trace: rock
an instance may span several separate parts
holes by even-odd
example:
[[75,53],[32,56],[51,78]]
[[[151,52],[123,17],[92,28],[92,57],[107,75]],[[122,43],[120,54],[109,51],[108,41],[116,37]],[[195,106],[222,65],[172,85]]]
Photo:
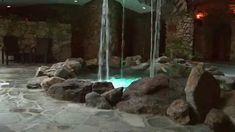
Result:
[[216,80],[217,80],[220,85],[220,88],[224,90],[231,90],[235,89],[235,82],[234,78],[226,76],[218,76],[216,75],[214,76]]
[[167,76],[163,75],[158,75],[160,76],[157,76],[153,78],[148,80],[148,83],[144,83],[142,86],[142,90],[141,88],[143,94],[153,94],[158,91],[162,89],[170,87],[169,86],[169,78]]
[[215,66],[209,66],[211,67],[206,68],[206,72],[207,71],[213,75],[224,76],[224,73],[221,71]]
[[109,91],[102,94],[103,98],[104,96],[106,100],[113,106],[114,106],[120,101],[121,101],[123,93],[123,89],[125,88],[116,88],[118,89],[114,89]]
[[94,59],[86,60],[85,62],[87,67],[91,67],[98,66],[98,59],[96,58]]
[[68,79],[62,83],[58,83],[53,85],[48,89],[47,94],[57,99],[64,100],[72,101],[76,102],[83,103],[85,102],[85,98],[86,94],[92,92],[92,82],[86,80],[72,79]]
[[114,89],[114,87],[112,83],[110,82],[95,82],[92,86],[92,90],[93,92],[97,92],[97,93],[101,94]]
[[[119,110],[124,111],[129,113],[144,114],[160,114],[165,115],[165,113],[169,105],[175,100],[183,97],[183,88],[172,79],[168,78],[164,76],[158,77],[158,76],[154,78],[145,78],[138,80],[134,82],[124,91],[123,96],[123,100],[119,102],[116,106]],[[157,83],[157,81],[162,80],[158,78],[162,78],[162,79],[164,83]],[[164,84],[167,82],[168,82],[168,84]],[[154,84],[149,84],[152,83]],[[145,89],[147,90],[142,90]]]
[[185,100],[181,99],[177,99],[179,100],[175,100],[168,108],[167,111],[167,115],[174,120],[179,123],[183,125],[189,124],[190,120],[189,111],[189,107],[188,103]]
[[99,94],[95,92],[90,92],[92,93],[88,93],[85,98],[86,102],[86,106],[90,107],[94,107],[100,109],[112,109],[112,107],[105,98],[106,97],[104,97]]
[[208,72],[204,70],[204,64],[200,63],[202,64],[199,64],[193,68],[188,79],[185,90],[186,95],[186,99],[188,103],[189,103],[193,110],[195,115],[195,120],[199,121],[203,121],[205,118],[207,114],[212,108],[216,108],[217,107],[220,100],[220,88],[218,83],[214,77]]
[[235,98],[235,90],[231,90],[233,91],[226,91],[222,92],[221,99],[221,107],[234,106],[235,106],[235,100],[234,102]]
[[46,76],[41,76],[39,77],[35,77],[31,79],[27,82],[27,85],[26,85],[28,89],[36,89],[41,88],[41,83],[43,80],[49,78]]
[[235,130],[235,128],[232,122],[228,116],[222,111],[217,109],[211,109],[209,113],[208,113],[204,122],[207,125],[216,132],[234,132]]
[[38,68],[36,72],[35,77],[46,76],[46,73],[45,73],[47,69],[48,71],[49,67],[45,66],[42,66]]
[[42,89],[43,88],[47,91],[49,87],[57,83],[61,83],[65,81],[65,79],[58,77],[53,77],[45,79],[41,82]]
[[168,63],[172,60],[168,57],[166,56],[162,56],[158,58],[157,57],[156,62],[161,63]]
[[78,74],[79,72],[85,64],[84,60],[81,58],[70,58],[66,60],[64,64],[64,66],[71,68],[75,74]]
[[186,62],[186,60],[182,58],[176,58],[172,60],[174,61],[172,62],[180,64],[185,64]]
[[125,66],[129,67],[127,66],[133,66],[141,64],[142,57],[139,55],[135,56],[126,57],[125,62]]
[[77,77],[76,76],[76,74],[73,70],[72,68],[71,70],[71,68],[67,66],[64,66],[59,69],[55,70],[54,75],[54,76],[66,79],[73,78]]
[[120,67],[120,63],[121,61],[120,57],[116,56],[111,56],[110,59],[110,67],[119,68]]

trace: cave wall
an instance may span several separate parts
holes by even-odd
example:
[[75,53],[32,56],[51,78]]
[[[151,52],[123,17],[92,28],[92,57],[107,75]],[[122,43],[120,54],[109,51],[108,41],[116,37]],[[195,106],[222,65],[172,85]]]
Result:
[[37,39],[40,38],[51,38],[52,40],[52,50],[51,48],[52,55],[52,59],[53,59],[57,61],[63,61],[67,58],[71,57],[71,35],[72,37],[71,30],[71,25],[69,24],[54,23],[53,25],[43,21],[34,22],[25,20],[14,20],[1,18],[0,21],[0,47],[3,47],[3,37],[6,36],[14,36],[18,38],[19,50],[20,53],[32,53],[37,44]]

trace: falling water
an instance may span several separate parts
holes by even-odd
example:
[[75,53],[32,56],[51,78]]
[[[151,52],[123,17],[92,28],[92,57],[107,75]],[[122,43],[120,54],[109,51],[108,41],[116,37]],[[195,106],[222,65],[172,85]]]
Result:
[[125,41],[125,6],[124,8],[125,2],[127,0],[122,0],[122,6],[123,4],[122,13],[122,37],[121,52],[121,69],[120,70],[121,78],[123,78],[124,74],[124,70],[123,72],[124,66],[124,55]]
[[[153,5],[153,0],[151,0],[151,43],[150,60],[150,77],[154,77],[155,75],[155,68],[156,62],[155,64],[156,57],[159,57],[159,53],[160,39],[160,31],[161,25],[160,21],[161,17],[161,7],[162,3],[161,0],[156,0],[156,6],[155,15],[156,13],[155,20],[155,29],[153,30],[153,9],[154,3]],[[154,30],[154,40],[153,37],[153,32]]]
[[[98,80],[100,81],[104,80],[108,80],[109,78],[109,50],[110,36],[109,13],[109,5],[108,0],[103,0],[102,8],[101,25],[100,42],[100,44],[98,56],[99,61],[98,63],[99,67],[98,72]],[[105,79],[104,77],[105,74]]]

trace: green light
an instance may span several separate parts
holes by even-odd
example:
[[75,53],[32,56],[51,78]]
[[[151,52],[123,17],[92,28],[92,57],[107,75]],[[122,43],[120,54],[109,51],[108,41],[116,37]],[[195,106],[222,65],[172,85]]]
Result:
[[115,77],[111,78],[112,79],[106,81],[111,82],[112,82],[115,88],[124,87],[124,88],[128,87],[131,83],[139,79],[140,78],[113,78]]

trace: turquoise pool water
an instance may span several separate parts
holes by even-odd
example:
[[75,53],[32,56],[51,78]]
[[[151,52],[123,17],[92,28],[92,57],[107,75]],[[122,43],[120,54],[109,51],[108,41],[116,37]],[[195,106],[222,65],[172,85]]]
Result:
[[110,79],[106,81],[111,82],[112,82],[115,88],[124,87],[126,88],[127,87],[133,82],[141,78],[117,78],[113,77]]

